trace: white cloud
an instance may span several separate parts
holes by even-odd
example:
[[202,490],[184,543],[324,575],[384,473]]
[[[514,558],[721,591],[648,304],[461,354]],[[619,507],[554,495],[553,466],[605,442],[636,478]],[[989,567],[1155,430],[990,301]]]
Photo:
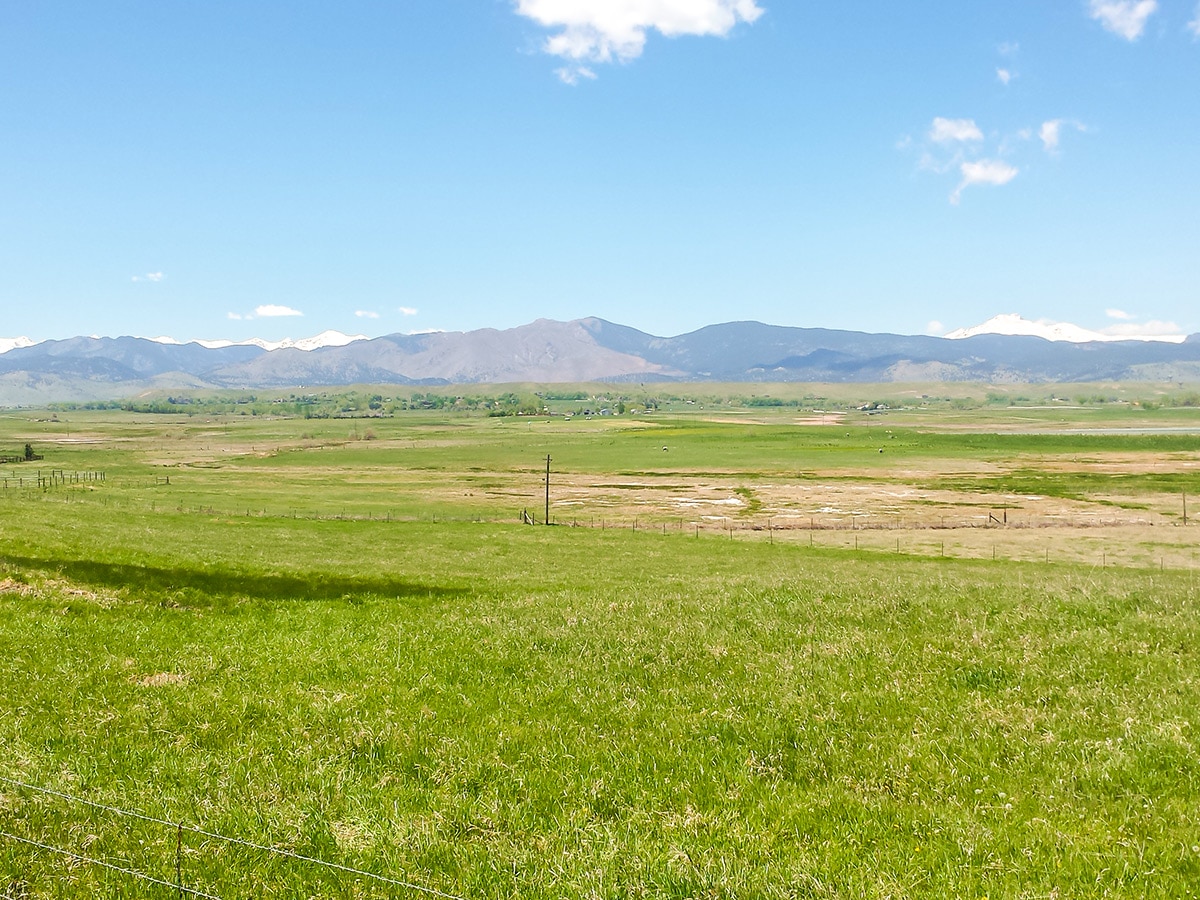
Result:
[[1003,56],[1014,56],[1018,53],[1020,48],[1019,43],[1015,42],[1003,42],[998,47],[998,52]]
[[1010,69],[1003,68],[997,68],[996,73],[997,77],[1001,84],[1007,86],[1012,80],[1014,76]]
[[1144,340],[1153,339],[1180,341],[1184,339],[1186,333],[1177,323],[1169,321],[1153,320],[1142,323],[1136,322],[1137,316],[1124,310],[1116,308],[1109,308],[1104,311],[1108,318],[1116,320],[1120,324],[1114,324],[1100,330],[1103,335],[1119,338]]
[[937,320],[932,320],[927,324],[925,332],[927,335],[936,336],[942,335],[946,331],[944,324]]
[[642,55],[649,31],[657,31],[665,36],[725,36],[740,22],[753,23],[765,12],[754,0],[516,0],[516,12],[543,27],[556,30],[543,43],[544,52],[567,59],[571,65],[557,71],[559,78],[570,85],[582,78],[595,78],[595,73],[586,63],[628,62]]
[[1112,326],[1101,331],[1092,330],[1067,322],[1059,322],[1048,319],[1028,320],[1016,313],[996,315],[981,325],[968,328],[958,328],[944,336],[949,339],[960,339],[982,334],[1031,335],[1054,341],[1077,343],[1124,340],[1160,341],[1181,343],[1187,338],[1174,323],[1153,321],[1140,325],[1131,324]]
[[410,307],[400,306],[397,311],[406,316],[414,316],[418,314],[418,309]]
[[1130,41],[1138,39],[1144,31],[1147,20],[1158,10],[1157,0],[1090,0],[1089,14],[1092,19],[1098,21],[1107,31]]
[[1195,18],[1187,24],[1187,29],[1192,33],[1195,38],[1200,39],[1200,4],[1198,4],[1196,9]]
[[154,272],[152,273],[147,273],[143,275],[133,276],[132,279],[133,282],[143,282],[160,283],[164,278],[164,273],[160,272]]
[[248,317],[232,311],[227,313],[227,319],[235,321],[241,321]]
[[257,317],[298,317],[303,316],[303,313],[290,307],[273,304],[257,306],[253,314]]
[[1040,127],[1038,135],[1047,153],[1054,153],[1058,150],[1063,126],[1068,126],[1080,132],[1085,132],[1087,127],[1076,121],[1059,119],[1045,121]]
[[936,143],[979,141],[983,139],[983,134],[973,119],[951,119],[936,117],[933,121],[928,138]]
[[1141,340],[1156,339],[1172,339],[1177,342],[1184,340],[1185,334],[1177,323],[1166,321],[1152,320],[1141,324],[1130,322],[1109,326],[1101,330],[1102,334],[1116,337]]
[[[916,151],[918,169],[925,172],[956,177],[957,183],[949,197],[951,204],[958,205],[965,189],[975,186],[1004,186],[1019,175],[1032,151],[1028,143],[1036,138],[1035,128],[1013,133],[985,132],[973,118],[933,118],[930,128],[918,139],[907,138],[896,145],[899,151]],[[1086,130],[1083,124],[1067,119],[1049,121],[1043,126],[1041,134],[1048,147],[1057,147],[1061,129],[1066,125],[1081,131]]]
[[577,85],[581,79],[591,80],[595,80],[597,77],[596,73],[590,68],[581,64],[574,65],[560,68],[555,70],[555,73],[563,83],[572,86]]
[[355,312],[355,316],[360,318],[379,319],[380,317],[379,313],[370,311],[359,310]]
[[1051,152],[1057,149],[1060,141],[1060,131],[1062,123],[1061,119],[1047,121],[1043,123],[1039,131],[1039,137],[1046,151]]
[[964,162],[961,166],[962,180],[951,196],[951,203],[958,205],[962,193],[967,187],[978,185],[1000,186],[1010,183],[1019,173],[1018,169],[1000,160],[985,160],[974,162]]

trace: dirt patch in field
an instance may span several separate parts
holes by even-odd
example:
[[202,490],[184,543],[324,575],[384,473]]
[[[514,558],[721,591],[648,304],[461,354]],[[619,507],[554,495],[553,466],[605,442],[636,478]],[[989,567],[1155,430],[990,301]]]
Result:
[[952,529],[849,530],[804,532],[772,532],[771,539],[778,542],[905,556],[958,558],[987,560],[1086,564],[1097,569],[1109,567],[1134,567],[1154,569],[1200,569],[1200,527],[1129,525],[1106,525],[1088,526],[1064,524],[1025,528],[996,526]]
[[1177,454],[1149,456],[1145,454],[1092,454],[1065,459],[1061,457],[1040,458],[1035,461],[1037,468],[1053,473],[1071,473],[1080,472],[1115,475],[1176,473],[1200,470],[1200,454]]
[[796,417],[791,420],[793,424],[807,426],[838,426],[842,425],[846,417],[844,413],[827,413]]
[[1073,524],[1082,526],[1154,524],[1165,512],[1129,498],[1116,497],[1095,501],[981,490],[942,489],[930,487],[917,480],[869,480],[865,477],[828,476],[794,481],[711,476],[690,479],[674,473],[661,479],[647,478],[622,482],[561,474],[553,486],[552,509],[559,517],[604,516],[614,519],[641,519],[697,522],[733,520],[737,527],[838,529],[843,528],[957,528],[999,525],[1026,527]]

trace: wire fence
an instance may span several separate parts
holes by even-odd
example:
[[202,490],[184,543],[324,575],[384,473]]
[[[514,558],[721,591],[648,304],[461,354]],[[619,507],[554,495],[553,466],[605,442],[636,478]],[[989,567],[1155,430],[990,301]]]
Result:
[[[208,892],[221,887],[198,887],[185,862],[193,863],[197,852],[210,844],[235,847],[276,860],[305,864],[336,875],[439,900],[466,900],[461,896],[403,879],[394,878],[282,848],[270,846],[223,834],[180,821],[175,822],[80,797],[34,784],[0,776],[0,784],[108,815],[143,823],[163,830],[169,840],[153,842],[168,852],[169,859],[160,858],[158,862],[173,868],[173,879],[154,875],[123,860],[91,855],[41,839],[19,835],[0,827],[0,838],[29,849],[60,857],[65,861],[119,874],[135,882],[170,889],[179,897],[192,897],[204,900],[223,900],[218,895]],[[188,836],[202,838],[199,847],[185,843]],[[0,885],[0,890],[15,891],[19,884]],[[7,893],[0,893],[0,900],[22,900]],[[8,809],[5,818],[15,818]]]
[[[722,534],[755,532],[779,535],[850,531],[920,531],[1104,529],[1136,527],[1177,527],[1195,523],[1184,494],[1179,509],[1157,509],[1136,505],[1126,508],[1102,500],[1100,507],[1063,509],[1055,511],[1024,510],[1007,503],[956,504],[964,508],[952,513],[915,509],[904,511],[873,508],[816,511],[785,506],[748,515],[703,514],[679,515],[665,508],[617,511],[600,507],[588,510],[578,501],[552,501],[550,524],[581,528]],[[147,495],[111,496],[105,494],[91,500],[106,506],[226,518],[280,518],[306,520],[387,523],[477,524],[518,522],[531,525],[547,524],[539,506],[533,505],[517,510],[493,507],[471,510],[391,509],[381,504],[304,508],[292,505],[219,505],[194,497],[164,503]],[[60,469],[23,475],[0,473],[0,488],[27,496],[44,493],[54,487],[108,483],[106,472],[71,472]],[[172,487],[169,474],[124,481],[124,487]]]
[[106,481],[106,473],[95,471],[69,471],[62,469],[52,469],[44,472],[40,470],[30,474],[22,473],[3,474],[0,478],[0,486],[4,490],[16,490],[35,489],[44,491],[59,487],[84,484],[98,484]]
[[157,886],[170,888],[183,895],[210,900],[221,900],[221,898],[186,886],[178,879],[174,882],[166,881],[135,870],[73,852],[67,849],[21,837],[1,830],[0,837],[9,839],[24,845],[54,853],[75,861],[94,866],[128,876],[133,879]]

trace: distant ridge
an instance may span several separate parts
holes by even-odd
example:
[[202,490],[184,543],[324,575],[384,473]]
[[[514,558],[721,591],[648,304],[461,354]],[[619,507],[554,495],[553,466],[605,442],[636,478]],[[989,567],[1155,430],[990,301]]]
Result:
[[1051,340],[1038,335],[981,333],[951,337],[911,336],[769,325],[757,322],[729,322],[672,337],[660,337],[594,317],[567,322],[542,319],[517,328],[386,336],[372,339],[329,332],[312,339],[264,346],[265,342],[174,342],[169,339],[79,337],[39,343],[11,340],[12,347],[0,355],[0,405],[35,405],[50,402],[118,399],[143,393],[222,388],[246,389],[332,386],[361,383],[416,384],[613,381],[872,382],[976,381],[997,383],[1129,380],[1200,381],[1200,334],[1177,343],[1158,340]]

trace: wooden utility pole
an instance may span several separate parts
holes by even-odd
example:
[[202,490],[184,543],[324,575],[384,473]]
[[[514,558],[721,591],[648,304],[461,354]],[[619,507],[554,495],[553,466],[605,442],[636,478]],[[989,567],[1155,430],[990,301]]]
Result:
[[545,508],[544,525],[550,526],[550,476],[551,456],[548,454],[546,458],[545,493]]
[[1187,515],[1187,501],[1186,492],[1183,492],[1182,496],[1183,502],[1183,523],[1185,526],[1188,524]]

